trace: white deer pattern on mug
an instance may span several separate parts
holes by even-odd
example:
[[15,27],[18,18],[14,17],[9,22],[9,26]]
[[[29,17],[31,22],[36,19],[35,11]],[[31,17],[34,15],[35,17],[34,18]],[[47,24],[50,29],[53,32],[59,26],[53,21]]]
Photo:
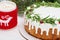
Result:
[[[3,18],[1,19],[0,18],[0,24],[2,27],[3,22],[5,26],[10,26],[8,25],[11,20],[13,17],[11,17],[8,15],[5,16],[0,16]],[[2,20],[4,18],[6,18],[8,20]],[[8,17],[9,18],[7,18],[7,17]]]

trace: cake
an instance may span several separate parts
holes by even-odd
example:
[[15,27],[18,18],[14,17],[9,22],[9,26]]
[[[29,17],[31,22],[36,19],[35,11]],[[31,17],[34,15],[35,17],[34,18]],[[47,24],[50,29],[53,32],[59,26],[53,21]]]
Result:
[[[29,7],[27,7],[27,11],[26,9],[24,16],[25,22],[24,23],[24,27],[27,32],[28,33],[33,36],[40,39],[45,40],[60,40],[60,6],[55,6],[58,5],[59,5],[57,2],[53,3],[45,3],[43,2],[42,6],[40,2],[39,4],[41,5],[39,7],[37,3],[37,5],[35,4],[34,4]],[[53,5],[54,5],[54,6],[53,7]],[[56,5],[55,5],[55,4],[56,4]]]

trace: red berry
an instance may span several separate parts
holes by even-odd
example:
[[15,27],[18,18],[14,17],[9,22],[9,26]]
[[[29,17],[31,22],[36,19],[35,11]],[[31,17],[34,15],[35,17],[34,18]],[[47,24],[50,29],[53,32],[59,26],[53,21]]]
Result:
[[41,24],[44,23],[42,20],[40,22]]
[[60,25],[60,22],[59,23]]

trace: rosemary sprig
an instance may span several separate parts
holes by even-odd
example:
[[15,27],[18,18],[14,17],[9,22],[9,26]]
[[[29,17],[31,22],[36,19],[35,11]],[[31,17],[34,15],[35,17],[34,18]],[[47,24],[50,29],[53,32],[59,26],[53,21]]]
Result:
[[[28,19],[32,19],[32,21],[39,21],[37,22],[43,21],[44,23],[48,23],[53,25],[54,24],[55,24],[56,19],[52,18],[48,18],[50,17],[48,16],[42,19],[41,18],[38,14],[32,14],[35,16],[31,16],[31,14],[28,14],[26,15]],[[59,22],[60,20],[60,19],[58,20]]]
[[58,19],[56,20],[60,22],[60,19]]
[[55,21],[57,21],[53,18],[49,18],[45,20],[45,22],[51,24],[55,24]]
[[31,14],[29,13],[27,14],[26,15],[27,19],[30,19],[31,18]]
[[42,19],[43,21],[47,19],[49,16],[46,17]]
[[34,16],[32,18],[33,21],[40,21],[41,18],[40,17],[38,14],[34,14]]
[[[41,18],[38,14],[34,14],[33,13],[32,11],[34,10],[34,7],[32,6],[31,5],[29,10],[27,10],[26,18],[27,16],[28,19],[32,19],[32,21],[39,21],[37,22],[43,21],[44,23],[48,23],[53,25],[53,23],[54,25],[56,20],[60,22],[60,19],[49,18],[50,15],[42,19]],[[49,2],[47,4],[45,1],[41,2],[35,3],[36,7],[37,6],[36,8],[40,6],[45,6],[56,7],[60,7],[60,4],[57,2],[53,3]],[[30,16],[33,14],[33,15],[35,16]]]
[[43,6],[52,7],[60,7],[60,4],[57,2],[51,3],[53,2],[47,2],[43,1],[43,2],[34,3],[36,6],[37,4],[37,7]]

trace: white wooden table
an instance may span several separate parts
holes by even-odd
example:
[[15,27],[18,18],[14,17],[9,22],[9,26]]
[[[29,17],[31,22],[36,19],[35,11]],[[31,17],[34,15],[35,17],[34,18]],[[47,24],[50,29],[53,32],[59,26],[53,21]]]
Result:
[[16,27],[9,30],[0,30],[0,40],[25,40],[20,34],[18,30],[18,26],[16,26]]

